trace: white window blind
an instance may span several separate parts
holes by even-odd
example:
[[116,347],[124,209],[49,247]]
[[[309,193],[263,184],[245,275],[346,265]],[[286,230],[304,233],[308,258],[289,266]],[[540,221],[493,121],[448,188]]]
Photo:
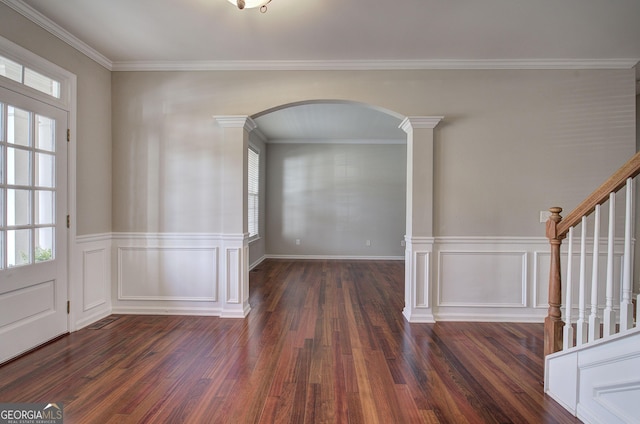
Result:
[[256,237],[259,233],[259,153],[251,147],[248,150],[248,225],[249,237]]

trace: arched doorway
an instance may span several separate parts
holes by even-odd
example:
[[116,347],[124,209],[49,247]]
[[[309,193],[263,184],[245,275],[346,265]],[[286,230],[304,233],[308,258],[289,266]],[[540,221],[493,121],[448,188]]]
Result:
[[[433,245],[433,143],[434,129],[443,117],[437,116],[405,117],[395,112],[363,103],[339,100],[313,100],[282,105],[260,112],[249,118],[257,128],[256,134],[267,142],[269,138],[279,137],[281,141],[292,136],[285,137],[283,127],[289,126],[287,131],[295,133],[297,137],[318,140],[326,139],[328,135],[326,132],[328,122],[339,122],[340,128],[331,127],[333,139],[352,140],[375,136],[370,139],[385,140],[397,140],[402,131],[404,144],[406,149],[405,174],[405,232],[404,236],[405,280],[405,306],[403,313],[409,322],[433,322],[431,268]],[[321,119],[312,119],[314,112],[321,111]],[[325,132],[318,136],[313,135],[321,127]],[[300,239],[293,236],[294,243],[301,243]],[[357,127],[363,132],[358,134]],[[371,125],[362,125],[366,121]],[[367,238],[365,245],[370,242]],[[392,134],[391,138],[386,134]]]

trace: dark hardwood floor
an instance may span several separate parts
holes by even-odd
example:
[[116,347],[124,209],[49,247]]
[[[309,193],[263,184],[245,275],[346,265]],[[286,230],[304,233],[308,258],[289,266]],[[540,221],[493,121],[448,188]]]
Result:
[[400,261],[300,261],[268,260],[250,273],[252,313],[245,320],[176,316],[115,316],[62,338],[0,368],[0,402],[63,402],[66,423],[383,423],[573,423],[580,422],[543,394],[543,324],[467,323],[408,324],[402,316],[404,263]]

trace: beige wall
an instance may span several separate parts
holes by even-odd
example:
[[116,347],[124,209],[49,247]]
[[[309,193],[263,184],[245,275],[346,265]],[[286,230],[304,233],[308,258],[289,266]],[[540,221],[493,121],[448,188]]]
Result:
[[67,70],[77,76],[77,227],[77,235],[102,233],[111,231],[111,110],[111,72],[26,19],[5,5],[0,4],[0,35]]
[[444,121],[436,128],[434,176],[434,236],[544,236],[544,225],[539,223],[539,212],[557,204],[569,211],[635,152],[635,113],[634,70],[460,70],[454,71],[154,72],[115,72],[112,77],[114,145],[114,231],[154,231],[221,232],[219,208],[226,202],[220,195],[218,146],[222,132],[213,121],[212,115],[241,114],[252,115],[276,106],[304,100],[325,99],[353,100],[397,112],[402,115],[445,115]]
[[406,145],[336,144],[268,144],[267,167],[267,252],[272,255],[328,255],[382,257],[404,257],[404,247],[400,246],[405,234],[406,174]]

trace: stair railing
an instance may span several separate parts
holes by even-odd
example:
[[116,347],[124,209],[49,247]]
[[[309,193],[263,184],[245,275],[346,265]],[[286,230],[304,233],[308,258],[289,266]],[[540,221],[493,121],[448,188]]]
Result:
[[[632,293],[634,194],[634,178],[640,174],[640,151],[563,219],[560,214],[563,210],[559,207],[550,208],[551,215],[546,224],[546,235],[549,240],[551,249],[549,284],[549,308],[544,327],[544,355],[574,347],[574,342],[578,346],[631,329],[634,325]],[[614,255],[616,193],[624,190],[625,197],[624,248],[622,259],[620,285],[620,299],[614,299],[614,270],[615,266]],[[600,217],[601,207],[608,201],[609,207],[605,288],[605,303],[602,313],[602,328],[598,305],[600,240]],[[574,275],[572,271],[573,263],[574,233],[578,227],[580,231],[580,257],[578,283],[578,317],[575,324],[572,320]],[[561,244],[567,236],[567,275],[565,295],[565,311],[564,322],[562,316]],[[587,287],[587,217],[594,214],[592,235],[593,239],[590,288]],[[590,311],[587,311],[586,299],[589,290]],[[619,304],[619,322],[616,318],[615,307]],[[577,329],[575,335],[573,329],[574,323]],[[640,305],[636,306],[640,312]]]

